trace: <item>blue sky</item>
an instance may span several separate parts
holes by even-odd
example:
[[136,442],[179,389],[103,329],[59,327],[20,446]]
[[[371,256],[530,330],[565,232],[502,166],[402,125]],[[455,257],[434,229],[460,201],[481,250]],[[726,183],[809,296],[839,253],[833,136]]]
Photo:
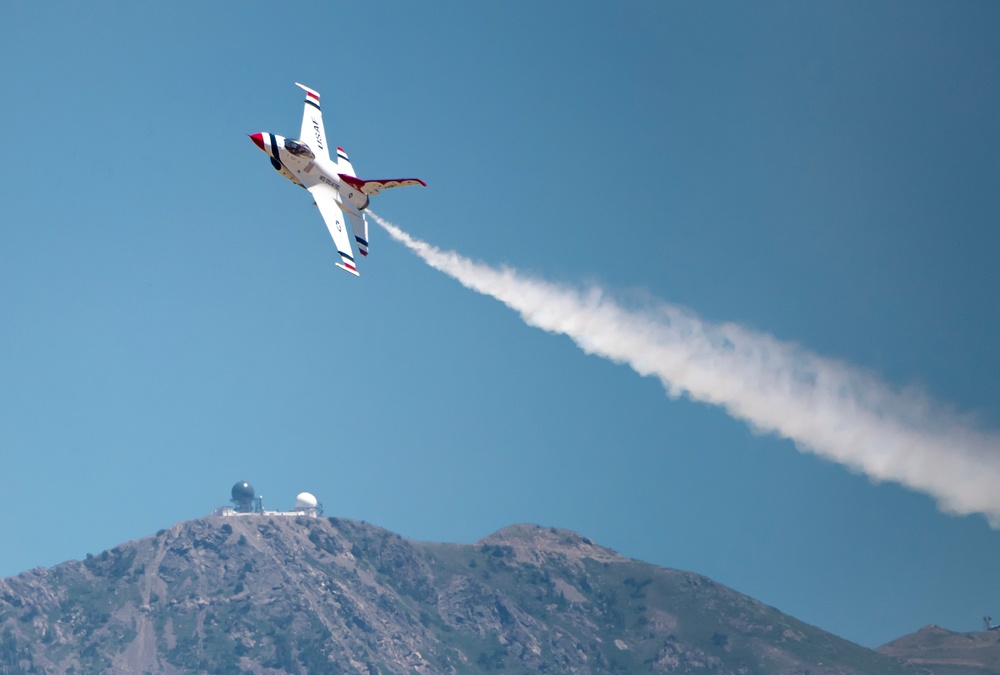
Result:
[[998,270],[1000,195],[1000,7],[993,3],[514,3],[484,7],[461,3],[367,6],[308,3],[298,13],[276,3],[11,5],[1,26],[0,122],[8,135],[1,171],[5,210],[0,232],[0,496],[0,576],[82,557],[222,506],[236,480],[249,480],[270,508],[289,508],[299,490],[315,492],[330,515],[363,519],[416,539],[471,542],[515,521],[569,527],[634,558],[704,574],[826,630],[871,647],[930,624],[975,631],[983,614],[1000,612],[1000,536],[981,515],[948,516],[924,493],[868,477],[733,418],[721,407],[666,395],[660,381],[580,350],[570,339],[527,326],[515,312],[437,272],[373,224],[371,251],[357,280],[334,267],[335,249],[307,195],[277,176],[245,134],[264,130],[294,137],[300,125],[302,81],[321,92],[329,141],[346,149],[361,177],[420,176],[429,186],[380,194],[372,209],[416,237],[484,263],[570,286],[596,284],[617,297],[682,306],[712,326],[729,322],[868,373],[891,388],[923,391],[933,405],[994,440],[1000,428]]

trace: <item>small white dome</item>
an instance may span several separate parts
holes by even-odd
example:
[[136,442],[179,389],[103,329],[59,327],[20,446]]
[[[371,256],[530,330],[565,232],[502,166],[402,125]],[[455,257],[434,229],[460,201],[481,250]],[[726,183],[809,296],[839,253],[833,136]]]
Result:
[[317,498],[309,492],[303,492],[298,494],[295,501],[295,510],[303,510],[316,508],[318,504]]

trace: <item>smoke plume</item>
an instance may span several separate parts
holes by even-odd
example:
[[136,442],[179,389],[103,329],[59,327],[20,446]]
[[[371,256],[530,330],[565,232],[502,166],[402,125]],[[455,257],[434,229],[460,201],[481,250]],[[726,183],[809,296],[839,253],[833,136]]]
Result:
[[757,431],[777,434],[793,441],[799,449],[837,462],[877,481],[892,481],[932,496],[943,511],[954,514],[982,513],[994,528],[1000,529],[1000,434],[982,431],[936,405],[921,392],[895,389],[857,367],[815,355],[797,346],[732,323],[712,324],[683,309],[663,302],[648,302],[640,308],[626,305],[596,286],[580,289],[535,278],[506,266],[495,268],[418,240],[373,213],[376,222],[430,265],[475,291],[493,297],[519,313],[526,324],[570,337],[582,350],[627,365],[641,375],[657,377],[671,397],[686,396],[697,401],[718,405]]

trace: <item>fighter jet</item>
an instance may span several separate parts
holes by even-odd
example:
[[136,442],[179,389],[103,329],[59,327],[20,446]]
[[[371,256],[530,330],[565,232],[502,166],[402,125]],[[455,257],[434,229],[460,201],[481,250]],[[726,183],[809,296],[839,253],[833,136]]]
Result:
[[361,255],[368,256],[368,225],[363,212],[369,205],[369,198],[384,189],[413,185],[427,186],[422,180],[414,178],[373,180],[362,180],[357,177],[345,151],[340,147],[336,147],[336,159],[330,157],[321,111],[319,93],[303,84],[295,84],[306,92],[303,117],[299,139],[291,139],[265,132],[249,134],[254,143],[270,157],[270,165],[284,177],[310,192],[322,216],[338,250],[341,260],[337,266],[359,277],[350,239],[345,226],[345,220],[350,222],[354,237]]

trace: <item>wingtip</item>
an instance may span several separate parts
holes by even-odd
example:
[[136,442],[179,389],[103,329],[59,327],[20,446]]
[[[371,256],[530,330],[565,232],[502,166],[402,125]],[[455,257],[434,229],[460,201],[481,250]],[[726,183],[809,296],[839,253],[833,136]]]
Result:
[[296,82],[295,85],[302,89],[309,95],[310,95],[318,100],[320,97],[319,93],[315,90],[303,84]]
[[336,266],[344,270],[357,277],[360,276],[359,272],[355,269],[341,263],[336,263]]

